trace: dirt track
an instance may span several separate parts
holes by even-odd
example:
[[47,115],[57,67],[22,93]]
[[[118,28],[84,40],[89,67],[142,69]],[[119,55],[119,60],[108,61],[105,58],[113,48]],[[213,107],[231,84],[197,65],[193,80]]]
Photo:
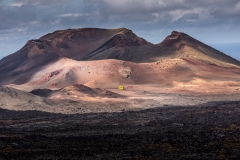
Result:
[[233,101],[231,102],[215,102],[193,106],[168,106],[152,109],[137,111],[133,111],[114,113],[78,114],[69,115],[48,113],[36,111],[23,111],[19,112],[0,109],[0,159],[100,159],[196,159],[239,159],[240,155],[240,101]]

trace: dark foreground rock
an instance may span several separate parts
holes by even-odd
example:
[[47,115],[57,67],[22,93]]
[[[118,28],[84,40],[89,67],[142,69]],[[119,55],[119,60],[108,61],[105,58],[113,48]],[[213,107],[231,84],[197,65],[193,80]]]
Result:
[[47,113],[35,111],[31,111],[19,112],[0,109],[0,159],[220,159],[234,159],[238,160],[240,157],[240,102],[213,102],[204,105],[184,107],[180,106],[169,106],[153,109],[138,111],[115,113],[81,114],[68,115]]

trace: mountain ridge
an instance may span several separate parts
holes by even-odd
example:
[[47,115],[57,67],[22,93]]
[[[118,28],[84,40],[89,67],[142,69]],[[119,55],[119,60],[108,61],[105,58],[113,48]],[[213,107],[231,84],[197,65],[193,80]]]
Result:
[[125,28],[110,29],[92,28],[81,28],[79,29],[73,29],[61,30],[46,34],[38,39],[30,40],[18,51],[0,60],[0,84],[22,84],[27,82],[38,72],[44,69],[45,66],[52,64],[65,57],[73,60],[82,61],[92,61],[110,59],[115,59],[124,61],[128,61],[136,63],[151,63],[168,59],[181,59],[189,63],[202,64],[208,64],[226,67],[240,67],[240,62],[233,58],[232,58],[197,40],[184,33],[174,31],[160,43],[155,45],[138,36],[130,30]]

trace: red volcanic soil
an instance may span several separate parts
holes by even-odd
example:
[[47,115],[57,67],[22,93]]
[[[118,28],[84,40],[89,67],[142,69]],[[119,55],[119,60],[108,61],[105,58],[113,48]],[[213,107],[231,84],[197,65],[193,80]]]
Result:
[[[33,89],[46,88],[55,90],[67,87],[76,84],[83,84],[88,87],[93,88],[97,88],[112,89],[116,88],[120,85],[124,85],[127,90],[133,90],[137,89],[144,90],[152,90],[153,87],[160,92],[166,92],[166,88],[170,92],[183,92],[181,91],[204,93],[220,93],[227,92],[225,87],[228,87],[229,92],[233,91],[233,92],[237,91],[236,89],[240,87],[240,68],[231,64],[222,66],[217,64],[210,63],[206,61],[193,58],[168,59],[151,63],[136,63],[117,60],[86,61],[77,61],[66,58],[63,58],[58,61],[47,66],[42,70],[38,72],[25,84],[21,85],[20,89],[25,87],[27,91]],[[80,87],[77,86],[72,86],[76,89]],[[132,88],[128,86],[136,86]]]

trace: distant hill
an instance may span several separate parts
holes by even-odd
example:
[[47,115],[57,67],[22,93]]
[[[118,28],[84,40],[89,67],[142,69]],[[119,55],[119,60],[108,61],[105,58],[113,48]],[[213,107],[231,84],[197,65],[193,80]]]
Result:
[[237,60],[203,43],[199,41],[184,33],[173,31],[170,35],[165,38],[161,43],[157,44],[157,46],[161,47],[168,51],[172,51],[172,54],[176,54],[175,57],[179,57],[184,58],[192,57],[200,59],[206,61],[214,63],[221,63],[223,62],[233,64],[240,66],[240,62]]

